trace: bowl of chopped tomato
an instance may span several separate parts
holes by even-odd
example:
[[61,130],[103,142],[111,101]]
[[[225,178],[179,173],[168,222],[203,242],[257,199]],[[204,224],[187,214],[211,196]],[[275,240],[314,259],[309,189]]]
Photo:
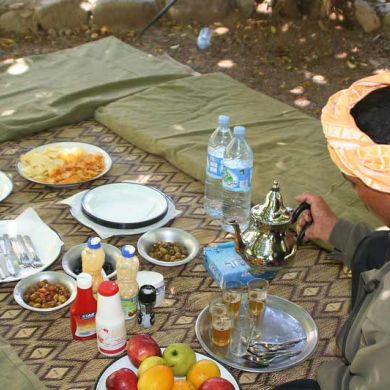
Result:
[[44,313],[50,313],[61,309],[69,305],[76,297],[77,289],[77,285],[74,279],[62,272],[44,271],[29,276],[19,281],[15,287],[14,292],[14,299],[23,308],[34,311]]

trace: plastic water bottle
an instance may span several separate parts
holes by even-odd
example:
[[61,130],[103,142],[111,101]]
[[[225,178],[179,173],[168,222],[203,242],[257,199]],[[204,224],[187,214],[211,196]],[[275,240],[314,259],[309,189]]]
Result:
[[221,114],[218,119],[218,126],[209,139],[206,172],[205,185],[204,208],[207,214],[214,218],[221,218],[222,214],[222,179],[223,157],[225,149],[232,139],[232,137],[229,126],[230,117]]
[[200,30],[197,40],[197,45],[199,49],[203,50],[209,47],[211,42],[212,31],[207,27],[205,27]]
[[253,153],[245,138],[245,127],[239,126],[235,126],[233,138],[225,150],[223,162],[222,199],[222,209],[223,215],[222,228],[226,231],[233,232],[233,227],[226,222],[235,219],[239,224],[241,229],[244,230],[249,226],[249,217],[251,205],[251,184],[253,165]]

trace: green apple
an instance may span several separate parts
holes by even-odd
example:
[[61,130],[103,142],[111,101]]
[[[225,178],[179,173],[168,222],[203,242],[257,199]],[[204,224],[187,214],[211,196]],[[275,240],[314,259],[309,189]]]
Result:
[[150,356],[142,361],[138,369],[138,377],[140,377],[149,369],[157,365],[163,365],[168,366],[167,362],[164,358],[156,356]]
[[186,344],[182,343],[175,343],[170,345],[163,351],[163,357],[171,368],[172,368],[175,376],[185,376],[190,368],[196,361],[196,356],[194,352],[191,347]]

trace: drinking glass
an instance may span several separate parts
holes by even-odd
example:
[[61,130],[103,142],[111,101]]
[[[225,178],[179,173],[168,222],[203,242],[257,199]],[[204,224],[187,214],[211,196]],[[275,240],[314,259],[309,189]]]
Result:
[[249,312],[242,312],[240,311],[235,321],[235,327],[232,334],[229,346],[229,352],[236,356],[242,356],[246,354],[252,338],[253,337],[254,321]]
[[261,337],[263,320],[265,310],[267,294],[268,289],[269,285],[268,281],[264,279],[252,279],[248,284],[248,301],[249,309],[252,315],[254,322],[253,333],[252,337],[255,341]]
[[213,300],[209,306],[209,310],[211,317],[211,339],[214,344],[220,347],[224,347],[228,345],[230,340],[233,327],[234,323],[234,315],[228,304],[225,303],[220,297]]
[[241,299],[243,291],[243,287],[241,283],[237,281],[231,281],[223,284],[222,298],[225,303],[228,304],[231,310],[234,314],[234,316],[236,319],[240,308]]

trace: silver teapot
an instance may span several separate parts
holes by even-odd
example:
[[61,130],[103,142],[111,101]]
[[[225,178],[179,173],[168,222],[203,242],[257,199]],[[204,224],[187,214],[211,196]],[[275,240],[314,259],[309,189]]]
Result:
[[305,231],[308,225],[303,228],[297,238],[291,227],[297,220],[300,214],[306,209],[310,209],[310,205],[305,202],[301,204],[294,210],[284,206],[278,182],[275,180],[270,191],[266,196],[264,203],[253,206],[251,210],[250,221],[248,228],[242,233],[239,224],[235,221],[228,222],[234,227],[235,235],[236,250],[242,257],[250,267],[250,272],[254,275],[281,268],[287,260],[291,259],[295,254],[297,249],[297,245],[303,239]]

